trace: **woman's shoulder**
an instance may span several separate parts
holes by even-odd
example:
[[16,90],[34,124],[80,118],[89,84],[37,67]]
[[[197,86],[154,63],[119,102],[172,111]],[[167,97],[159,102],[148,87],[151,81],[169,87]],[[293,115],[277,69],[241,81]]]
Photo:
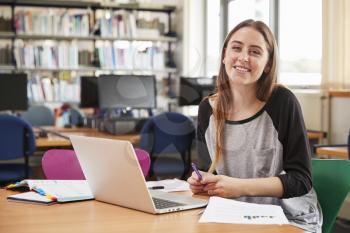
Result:
[[278,84],[274,88],[270,97],[266,105],[266,110],[271,113],[272,112],[284,112],[288,109],[293,109],[298,106],[299,106],[299,103],[296,97],[293,92],[286,87]]
[[278,84],[277,83],[272,92],[271,99],[273,102],[277,102],[275,101],[282,103],[286,101],[290,101],[294,102],[298,100],[297,99],[293,92],[285,86]]
[[214,95],[211,95],[205,98],[200,102],[199,106],[200,110],[201,108],[204,109],[210,110],[214,109],[216,99],[217,95],[216,94],[212,94]]
[[199,105],[198,114],[199,117],[207,116],[209,118],[213,111],[213,107],[215,104],[215,95],[211,95],[203,99]]

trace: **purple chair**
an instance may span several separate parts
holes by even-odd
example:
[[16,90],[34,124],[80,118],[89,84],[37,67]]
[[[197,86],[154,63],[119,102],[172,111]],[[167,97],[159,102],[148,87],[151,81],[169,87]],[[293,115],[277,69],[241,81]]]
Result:
[[[45,152],[45,153],[42,159],[42,168],[47,179],[60,180],[84,180],[85,177],[81,168],[78,160],[74,151],[75,150],[57,149],[52,149]],[[147,177],[150,167],[150,162],[151,164],[150,158],[148,152],[141,149],[135,149],[136,154],[142,170],[144,177]]]
[[85,178],[74,150],[60,149],[52,149],[47,151],[46,151],[42,159],[42,168],[45,175],[47,179],[62,180],[84,180]]
[[141,168],[143,173],[144,177],[147,177],[150,167],[151,163],[150,157],[147,151],[137,148],[135,148],[135,152],[139,162]]

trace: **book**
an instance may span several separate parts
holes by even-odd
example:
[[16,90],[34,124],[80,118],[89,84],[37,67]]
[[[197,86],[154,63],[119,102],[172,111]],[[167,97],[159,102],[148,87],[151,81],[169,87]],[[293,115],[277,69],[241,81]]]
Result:
[[[86,180],[23,180],[14,184],[9,185],[5,188],[10,189],[15,189],[19,188],[28,187],[30,191],[34,191],[39,194],[54,202],[69,202],[74,201],[89,200],[94,198],[92,193]],[[13,197],[12,194],[10,199],[19,198],[23,201],[36,201],[36,198],[31,194],[24,194],[22,195]]]

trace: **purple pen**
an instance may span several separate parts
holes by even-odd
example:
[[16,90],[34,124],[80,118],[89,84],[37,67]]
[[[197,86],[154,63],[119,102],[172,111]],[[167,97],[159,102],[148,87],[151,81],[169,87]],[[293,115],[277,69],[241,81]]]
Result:
[[191,163],[191,165],[198,178],[199,182],[200,181],[202,180],[202,176],[199,171],[195,164],[193,163]]

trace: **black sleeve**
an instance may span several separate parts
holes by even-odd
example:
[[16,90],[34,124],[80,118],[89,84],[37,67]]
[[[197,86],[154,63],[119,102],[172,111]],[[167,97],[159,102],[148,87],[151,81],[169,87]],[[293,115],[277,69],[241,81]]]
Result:
[[196,134],[197,144],[197,150],[199,166],[200,170],[202,170],[206,171],[210,168],[211,160],[207,146],[205,137],[205,133],[208,127],[209,123],[209,119],[212,113],[212,109],[209,103],[209,100],[206,98],[200,103],[198,111],[198,122]]
[[283,198],[288,198],[301,196],[309,192],[312,187],[311,170],[311,160],[309,143],[301,109],[298,101],[292,92],[287,89],[279,86],[275,91],[273,99],[274,99],[269,107],[272,118],[276,128],[278,131],[278,137],[283,147],[283,169],[285,173],[278,176],[282,182],[284,190]]

